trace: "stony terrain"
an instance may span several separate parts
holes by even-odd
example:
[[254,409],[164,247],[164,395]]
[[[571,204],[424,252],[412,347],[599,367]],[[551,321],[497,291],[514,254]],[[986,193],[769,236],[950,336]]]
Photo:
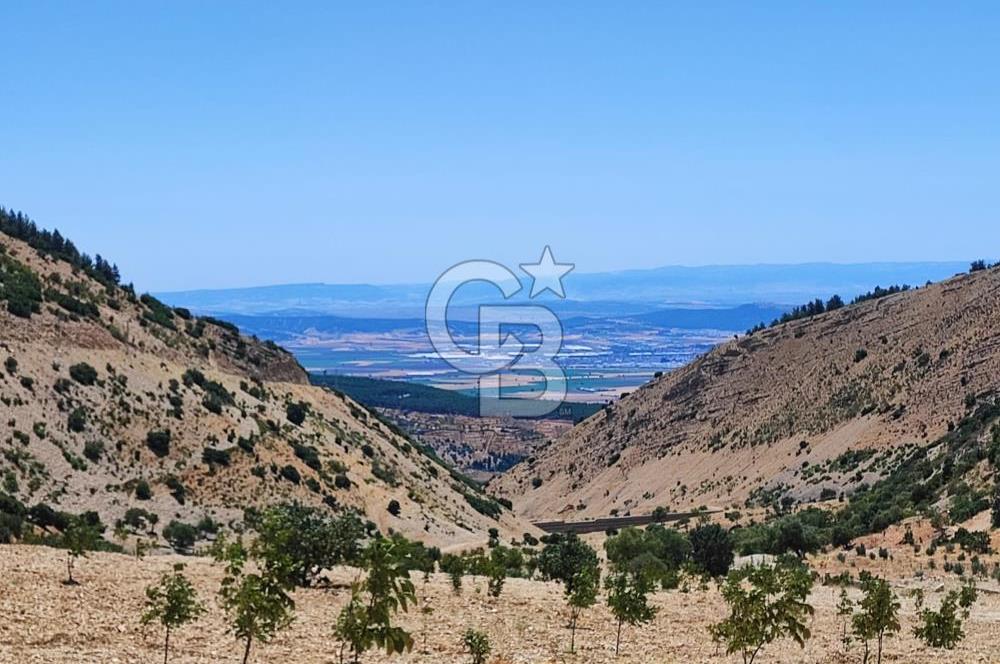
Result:
[[573,424],[567,420],[545,419],[534,420],[494,417],[476,417],[453,414],[439,414],[397,409],[378,409],[381,413],[398,425],[410,435],[433,448],[441,458],[453,465],[469,477],[484,482],[504,472],[517,461],[533,454],[537,449],[570,429]]
[[519,512],[533,518],[597,517],[616,512],[648,512],[657,506],[684,507],[702,505],[721,507],[743,505],[752,494],[771,490],[803,502],[819,499],[825,490],[837,494],[872,479],[868,464],[810,474],[806,469],[827,465],[844,453],[871,449],[881,453],[908,444],[933,442],[1000,384],[1000,271],[996,267],[788,323],[725,343],[684,367],[660,377],[592,417],[490,484],[492,492],[512,498]]
[[[61,551],[38,547],[0,546],[0,662],[22,664],[145,663],[161,659],[162,633],[139,625],[145,588],[176,562],[183,562],[210,610],[197,624],[174,634],[172,662],[180,664],[239,662],[240,648],[226,632],[223,616],[213,600],[222,572],[207,559],[157,555],[140,561],[119,554],[93,554],[78,565],[79,587],[63,586],[64,560]],[[369,653],[363,661],[438,664],[468,663],[459,643],[461,632],[470,627],[487,632],[495,648],[490,664],[622,663],[663,664],[678,662],[739,662],[738,656],[720,656],[708,635],[707,626],[724,615],[725,607],[714,587],[656,593],[654,603],[660,611],[652,625],[640,630],[626,630],[622,656],[614,657],[614,623],[602,600],[582,616],[576,655],[567,654],[566,610],[559,584],[510,579],[500,599],[487,599],[484,580],[466,580],[464,594],[455,597],[444,575],[434,575],[427,584],[415,576],[419,605],[432,607],[433,614],[414,610],[401,622],[413,632],[418,646],[412,654],[393,658]],[[305,664],[337,662],[338,645],[330,635],[335,615],[347,598],[346,585],[357,576],[354,570],[340,568],[329,574],[333,587],[302,590],[295,594],[297,618],[291,628],[272,643],[255,650],[251,662],[291,661]],[[953,651],[928,651],[908,633],[913,623],[913,601],[908,596],[902,599],[903,632],[887,641],[885,662],[938,663],[1000,662],[995,646],[1000,636],[1000,594],[995,582],[986,582],[967,629],[968,638]],[[785,640],[765,648],[758,662],[860,663],[862,650],[856,643],[845,656],[840,641],[841,623],[835,612],[836,590],[818,585],[810,599],[817,612],[811,622],[812,638],[803,650]],[[908,561],[861,562],[878,573],[896,574],[895,590],[902,595],[916,586],[925,588],[933,605],[943,588],[957,585],[955,577],[901,578],[910,573]],[[826,556],[811,561],[821,572],[854,569]]]
[[[232,326],[170,308],[124,287],[100,282],[84,270],[31,248],[24,242],[0,234],[0,283],[11,293],[16,278],[37,284],[33,315],[16,315],[0,300],[0,489],[28,506],[42,503],[73,513],[94,509],[110,527],[131,507],[157,515],[159,529],[174,519],[193,524],[207,516],[224,526],[240,522],[245,508],[291,499],[338,509],[354,507],[384,531],[393,530],[443,546],[484,540],[491,526],[516,536],[527,529],[507,511],[456,476],[377,415],[343,395],[308,385],[304,371],[290,354],[275,345],[240,335]],[[387,511],[390,500],[400,503],[398,516]]]

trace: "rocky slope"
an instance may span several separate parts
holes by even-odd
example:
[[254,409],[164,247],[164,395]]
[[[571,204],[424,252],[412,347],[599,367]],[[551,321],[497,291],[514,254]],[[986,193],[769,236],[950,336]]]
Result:
[[156,515],[160,528],[173,519],[193,524],[207,516],[224,525],[240,522],[244,508],[286,500],[361,510],[384,531],[392,529],[432,544],[447,545],[484,540],[489,527],[517,536],[526,530],[509,512],[423,452],[396,429],[344,395],[308,385],[305,373],[291,355],[275,345],[240,335],[232,326],[167,307],[149,296],[140,296],[86,264],[56,256],[29,236],[24,241],[0,233],[0,490],[29,506],[41,503],[66,512],[96,511],[109,526],[134,507]]
[[782,498],[801,502],[834,497],[879,477],[892,451],[909,444],[923,445],[937,439],[984,401],[992,399],[1000,383],[1000,270],[992,268],[770,328],[723,344],[690,364],[657,379],[594,416],[491,484],[493,492],[512,498],[518,511],[533,518],[576,518],[629,512],[642,513],[661,505],[676,508],[704,505],[723,508]]

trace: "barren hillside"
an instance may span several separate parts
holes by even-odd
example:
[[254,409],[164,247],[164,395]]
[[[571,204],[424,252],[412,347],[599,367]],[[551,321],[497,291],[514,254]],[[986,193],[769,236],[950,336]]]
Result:
[[449,545],[484,540],[489,527],[519,535],[525,530],[506,510],[444,467],[371,412],[341,394],[307,385],[306,374],[290,354],[274,345],[242,336],[230,325],[171,308],[117,284],[117,278],[23,241],[0,233],[0,490],[29,506],[42,503],[67,512],[95,511],[111,526],[131,507],[154,513],[160,528],[173,519],[194,524],[207,516],[223,525],[240,522],[245,507],[292,499],[336,509],[357,508],[384,531],[392,529],[433,544]]
[[519,513],[535,518],[603,516],[610,513],[647,512],[658,506],[730,506],[771,495],[802,501],[836,496],[878,476],[878,462],[893,450],[910,443],[925,444],[937,439],[1000,385],[1000,270],[993,268],[780,325],[722,345],[688,365],[659,378],[597,414],[491,484],[491,491],[512,498]]

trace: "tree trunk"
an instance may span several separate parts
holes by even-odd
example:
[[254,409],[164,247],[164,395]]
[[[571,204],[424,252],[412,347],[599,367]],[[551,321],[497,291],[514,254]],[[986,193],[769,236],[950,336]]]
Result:
[[68,584],[72,585],[74,582],[72,574],[73,560],[72,554],[68,552],[67,557],[67,562]]
[[251,647],[252,637],[248,636],[246,640],[246,644],[242,664],[247,664],[249,658]]
[[622,620],[619,618],[618,625],[616,641],[616,648],[615,653],[617,657],[619,654],[620,643],[622,626]]
[[866,639],[864,642],[864,651],[863,664],[868,664],[869,656],[869,641]]
[[877,664],[881,664],[882,660],[882,654],[883,636],[880,632],[878,639],[878,645]]
[[168,660],[169,646],[169,642],[170,630],[167,626],[165,636],[164,659],[164,664],[167,664]]
[[574,615],[571,620],[571,647],[570,652],[573,653],[575,652],[575,640],[576,618]]

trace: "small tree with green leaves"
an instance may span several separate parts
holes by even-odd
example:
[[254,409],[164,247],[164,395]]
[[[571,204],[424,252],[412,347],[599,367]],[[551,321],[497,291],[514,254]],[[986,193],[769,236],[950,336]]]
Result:
[[439,565],[442,572],[448,574],[454,594],[458,595],[461,594],[464,574],[466,570],[466,563],[461,557],[453,554],[445,554],[441,559]]
[[722,596],[729,606],[730,614],[725,620],[712,626],[711,631],[716,640],[726,645],[727,654],[740,653],[745,664],[751,664],[764,646],[780,638],[792,638],[802,647],[811,634],[805,621],[815,610],[806,602],[814,581],[807,566],[795,559],[782,559],[773,565],[748,567],[730,572],[721,588]]
[[870,656],[870,640],[877,640],[877,663],[881,664],[884,638],[899,632],[900,626],[898,615],[900,603],[886,580],[863,572],[861,578],[862,590],[864,594],[859,604],[859,612],[854,615],[852,619],[854,634],[864,642],[864,664],[868,664]]
[[144,625],[158,623],[165,628],[164,653],[164,664],[168,661],[171,630],[177,629],[196,620],[205,610],[202,604],[198,601],[197,594],[192,584],[183,574],[184,564],[176,564],[172,573],[163,574],[158,583],[146,588],[146,607],[140,621]]
[[917,592],[916,606],[920,623],[912,630],[915,635],[930,647],[952,649],[964,638],[963,623],[968,619],[971,608],[979,595],[974,581],[970,580],[959,590],[952,590],[945,595],[938,610],[934,611],[924,607],[924,596],[922,591]]
[[650,622],[656,616],[656,609],[648,604],[648,595],[652,590],[652,583],[646,574],[632,574],[625,572],[617,572],[606,579],[607,603],[617,621],[617,628],[615,654],[619,655],[623,623],[633,627]]
[[472,664],[485,664],[488,656],[491,651],[491,646],[488,638],[486,634],[469,628],[465,633],[463,637],[463,645],[470,654],[472,659]]
[[596,603],[600,582],[600,570],[596,563],[583,566],[571,577],[571,583],[567,584],[566,597],[570,610],[570,622],[571,638],[570,653],[575,652],[575,634],[579,618],[583,610],[591,607]]
[[492,550],[487,564],[488,590],[488,596],[495,598],[499,598],[504,587],[507,575],[507,570],[504,559],[504,550],[501,546]]
[[415,588],[410,578],[406,557],[399,542],[389,539],[376,539],[371,542],[362,555],[361,562],[366,574],[365,580],[352,586],[352,599],[339,614],[334,633],[342,641],[341,662],[345,645],[352,653],[354,662],[358,662],[362,653],[377,645],[388,654],[402,654],[413,649],[413,637],[402,628],[391,624],[395,614],[400,611],[407,612],[410,604],[416,603]]
[[842,621],[842,635],[841,640],[845,654],[850,645],[851,638],[847,628],[853,614],[854,608],[854,603],[848,595],[846,588],[842,588],[839,596],[839,600],[837,606],[837,615],[841,617]]
[[73,577],[73,571],[76,560],[81,557],[86,557],[87,553],[95,548],[100,537],[96,528],[82,518],[73,517],[63,536],[63,543],[67,550],[67,579],[64,583],[68,585],[79,585]]
[[217,542],[215,549],[216,559],[224,563],[226,567],[219,593],[222,606],[230,620],[230,632],[245,644],[242,663],[248,662],[253,642],[266,643],[292,622],[294,613],[294,602],[288,593],[292,590],[290,570],[279,570],[273,567],[254,573],[246,570],[250,557],[249,551],[239,540],[231,542],[222,539]]

